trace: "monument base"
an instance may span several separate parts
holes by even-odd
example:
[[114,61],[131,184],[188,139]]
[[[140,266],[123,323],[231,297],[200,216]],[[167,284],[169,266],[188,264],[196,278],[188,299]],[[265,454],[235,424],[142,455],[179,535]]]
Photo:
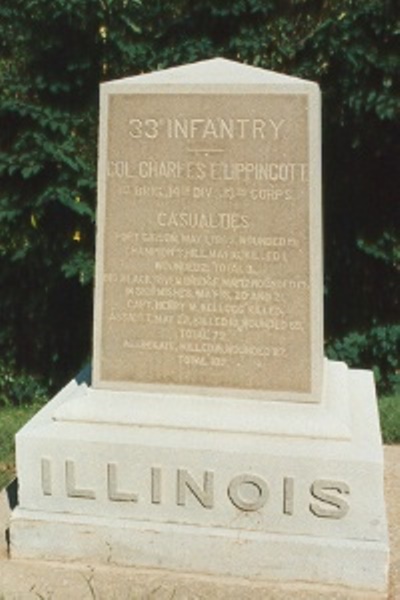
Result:
[[129,520],[48,513],[39,514],[17,509],[13,521],[13,556],[51,560],[58,559],[128,566],[155,567],[177,571],[206,573],[227,576],[240,576],[258,580],[280,580],[286,582],[302,581],[344,585],[362,589],[383,590],[386,584],[387,547],[385,542],[350,540],[254,532],[235,532],[225,529],[185,525],[139,522]]
[[[93,390],[83,381],[73,381],[17,434],[17,466],[20,490],[19,505],[11,520],[11,556],[166,568],[173,570],[248,577],[257,580],[303,581],[382,591],[387,587],[388,547],[383,488],[383,459],[372,373],[350,370],[342,363],[326,362],[326,388],[322,406],[248,401],[247,411],[243,412],[243,431],[229,430],[223,419],[224,401],[218,408],[218,421],[211,430],[209,414],[190,423],[183,409],[174,426],[171,402],[184,403],[182,397],[165,398],[165,407],[171,410],[169,421],[162,427],[163,415],[154,405],[140,411],[141,392],[118,392],[113,423],[102,410],[104,390]],[[251,416],[258,405],[261,423],[270,409],[271,421],[263,434]],[[314,414],[321,427],[321,436],[308,425]],[[129,411],[128,425],[119,424]]]

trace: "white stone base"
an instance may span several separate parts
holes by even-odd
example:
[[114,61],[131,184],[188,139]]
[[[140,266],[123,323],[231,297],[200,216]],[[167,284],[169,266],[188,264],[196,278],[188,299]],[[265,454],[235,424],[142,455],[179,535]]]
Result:
[[39,556],[47,561],[61,556],[66,560],[82,560],[96,563],[113,564],[128,566],[153,567],[182,571],[247,577],[256,580],[309,581],[341,584],[359,588],[384,589],[386,572],[383,566],[387,551],[385,543],[252,532],[243,533],[225,529],[198,527],[183,525],[140,522],[129,520],[51,514],[47,513],[35,515],[22,510],[17,510],[14,519],[13,530],[18,546],[14,548],[14,556],[21,547],[24,558],[35,558]]
[[[212,430],[208,429],[212,416],[205,414],[203,399],[163,396],[153,400],[138,392],[110,392],[115,409],[111,418],[103,390],[93,390],[84,383],[72,382],[17,434],[17,466],[20,489],[19,505],[11,521],[11,554],[17,557],[88,561],[247,577],[257,580],[301,581],[352,586],[358,588],[385,591],[388,565],[388,548],[383,490],[383,460],[372,374],[365,371],[350,371],[341,363],[326,363],[326,391],[322,405],[289,405],[232,399],[233,414],[239,401],[243,412],[243,432],[239,432],[238,422],[230,432],[224,419],[224,410],[229,424],[229,401],[216,406],[217,419]],[[191,424],[189,411],[178,413],[174,427],[174,410],[186,401],[192,406],[196,418]],[[309,421],[314,417],[321,426],[321,437]],[[272,422],[261,431],[270,409]],[[261,423],[256,427],[255,411],[259,409]]]

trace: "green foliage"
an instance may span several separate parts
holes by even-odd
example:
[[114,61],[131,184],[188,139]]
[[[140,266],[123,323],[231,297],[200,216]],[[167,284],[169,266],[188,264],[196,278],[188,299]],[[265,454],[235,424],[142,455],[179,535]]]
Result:
[[34,404],[42,403],[49,398],[49,389],[40,379],[26,373],[16,373],[15,368],[0,362],[0,407],[23,406]]
[[326,353],[329,358],[345,361],[350,366],[368,368],[373,368],[378,390],[383,393],[396,389],[400,390],[400,325],[393,326],[375,326],[363,333],[357,332],[352,332],[339,339],[327,344]]
[[340,0],[331,3],[320,0],[229,0],[194,2],[187,0],[52,0],[2,0],[0,7],[0,288],[0,352],[20,370],[45,375],[53,385],[73,374],[90,354],[90,343],[94,237],[95,181],[98,105],[98,85],[102,81],[216,56],[221,56],[314,80],[321,84],[323,101],[326,334],[332,354],[360,366],[374,366],[384,387],[390,386],[392,361],[385,357],[385,332],[395,331],[400,308],[397,291],[399,234],[395,214],[399,186],[396,147],[399,104],[396,82],[399,70],[398,46],[400,33],[394,0]]
[[15,454],[14,437],[17,432],[40,408],[42,404],[31,404],[17,407],[5,406],[0,406],[0,490],[12,481],[15,476]]
[[95,191],[94,175],[96,156],[95,138],[97,117],[96,102],[99,73],[92,74],[93,63],[89,56],[78,55],[84,48],[88,23],[78,2],[71,3],[55,2],[49,12],[44,2],[18,2],[1,4],[0,19],[2,26],[2,60],[0,64],[0,174],[1,180],[0,203],[0,283],[2,291],[0,325],[0,345],[17,367],[45,374],[56,385],[59,371],[63,377],[85,360],[88,350],[91,286],[85,286],[92,279]]
[[393,396],[384,397],[379,400],[379,405],[380,421],[383,440],[387,444],[391,444],[400,443],[400,394]]

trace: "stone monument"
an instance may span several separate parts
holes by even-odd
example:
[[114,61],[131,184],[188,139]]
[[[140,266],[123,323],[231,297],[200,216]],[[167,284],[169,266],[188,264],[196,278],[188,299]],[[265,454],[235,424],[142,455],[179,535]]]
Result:
[[92,381],[85,374],[70,383],[16,435],[19,503],[11,522],[11,556],[113,563],[270,580],[321,582],[384,591],[389,561],[383,489],[383,459],[372,373],[323,359],[320,138],[320,96],[317,84],[220,59],[175,68],[102,84],[101,99],[93,368]]

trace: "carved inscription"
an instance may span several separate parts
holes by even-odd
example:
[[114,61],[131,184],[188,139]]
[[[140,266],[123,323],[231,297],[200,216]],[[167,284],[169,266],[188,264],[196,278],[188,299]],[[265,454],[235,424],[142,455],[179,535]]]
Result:
[[116,463],[109,463],[107,466],[107,486],[108,496],[109,500],[113,501],[128,502],[137,502],[138,498],[136,494],[131,492],[119,490],[118,487],[118,476],[117,472],[118,466]]
[[349,506],[346,500],[343,496],[349,494],[350,492],[349,486],[344,482],[340,482],[331,480],[316,480],[312,485],[310,490],[312,495],[318,502],[312,502],[310,505],[310,511],[315,515],[322,518],[328,518],[341,519],[346,515],[349,509]]
[[311,383],[309,207],[309,169],[307,97],[303,95],[162,95],[110,95],[105,190],[104,260],[102,271],[101,380],[110,382],[167,383],[208,387],[309,392]]
[[256,511],[262,508],[267,502],[269,492],[267,482],[260,477],[255,475],[238,475],[230,483],[228,489],[228,495],[232,503],[238,508],[243,511]]
[[76,463],[72,460],[65,460],[65,477],[66,495],[71,498],[82,498],[94,500],[96,499],[96,494],[94,490],[79,487],[76,482]]
[[214,474],[212,471],[205,471],[203,478],[203,486],[201,487],[186,469],[178,469],[177,474],[177,505],[182,506],[186,506],[187,489],[191,492],[202,506],[209,509],[213,508],[214,504],[213,494]]
[[[99,480],[106,490],[106,495],[109,502],[119,502],[135,504],[148,502],[152,505],[160,505],[172,502],[179,507],[191,507],[211,510],[216,508],[215,496],[228,502],[240,512],[255,512],[269,509],[270,495],[281,494],[282,500],[281,513],[291,518],[305,508],[313,517],[339,520],[344,518],[349,511],[348,498],[350,494],[350,487],[346,482],[327,479],[316,479],[309,487],[310,496],[308,505],[295,508],[295,489],[304,487],[304,482],[297,482],[291,477],[283,477],[282,491],[275,489],[270,491],[270,485],[266,477],[252,473],[240,473],[230,478],[222,477],[210,470],[199,471],[195,476],[188,468],[166,469],[160,466],[153,466],[148,469],[145,475],[147,494],[138,494],[134,487],[140,483],[135,477],[134,471],[126,480],[122,477],[121,465],[115,462],[110,462],[105,465],[104,480]],[[78,487],[76,481],[77,464],[69,458],[65,463],[65,494],[68,498],[94,500],[105,493],[102,489],[90,489]],[[53,496],[53,465],[50,459],[42,457],[40,466],[41,478],[41,491],[44,496]],[[169,484],[175,481],[175,491],[171,494],[174,487]]]
[[52,496],[52,482],[51,461],[49,458],[41,458],[41,477],[42,489],[43,495],[48,496]]

